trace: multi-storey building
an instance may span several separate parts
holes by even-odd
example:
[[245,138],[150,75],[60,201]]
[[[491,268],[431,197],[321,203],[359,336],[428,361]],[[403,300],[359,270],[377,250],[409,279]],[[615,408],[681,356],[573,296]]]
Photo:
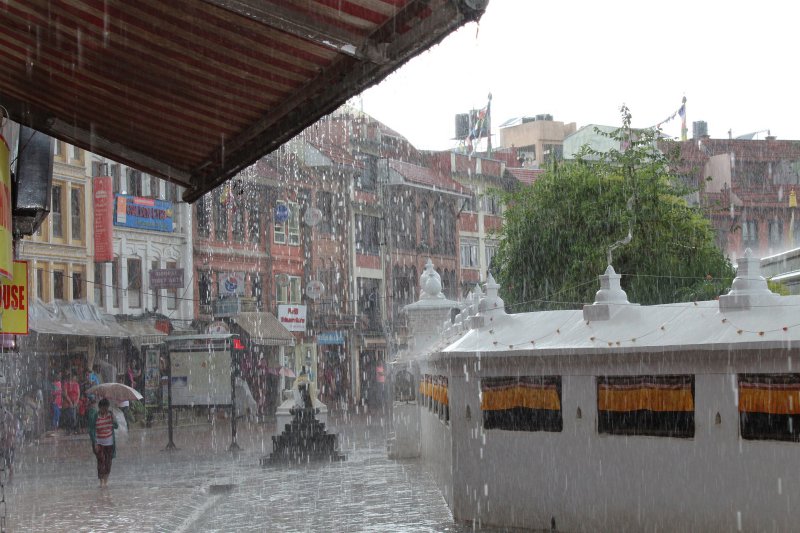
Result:
[[544,166],[550,161],[562,159],[564,154],[564,139],[569,135],[576,132],[576,123],[566,123],[554,120],[551,114],[542,114],[534,116],[517,117],[506,121],[499,126],[500,138],[500,147],[507,148],[515,147],[521,160],[521,167],[536,168]]
[[[113,229],[112,236],[113,260],[109,262],[94,262],[92,268],[93,289],[90,298],[98,307],[110,314],[128,315],[160,314],[176,321],[190,321],[194,315],[193,305],[194,291],[190,282],[192,259],[190,206],[180,201],[180,189],[176,185],[98,156],[91,154],[87,159],[87,168],[93,178],[107,176],[111,178],[113,197]],[[151,287],[151,270],[184,269],[184,286],[166,289]]]
[[34,235],[21,240],[18,247],[18,258],[29,261],[30,294],[44,302],[82,300],[87,300],[88,281],[92,281],[93,269],[93,257],[91,184],[86,175],[85,166],[88,154],[83,150],[54,139],[53,173],[50,212]]
[[704,136],[680,143],[680,167],[678,171],[694,187],[698,189],[701,204],[707,211],[717,232],[718,245],[730,257],[740,257],[746,248],[750,248],[756,256],[772,255],[800,245],[800,218],[796,212],[796,195],[800,187],[800,144],[796,141],[782,141],[770,136],[763,140],[713,139]]
[[434,168],[449,175],[471,193],[461,204],[456,216],[459,239],[459,253],[460,283],[459,290],[446,296],[454,300],[464,296],[478,283],[486,280],[487,273],[492,266],[492,260],[499,246],[499,233],[502,227],[503,208],[501,195],[519,183],[510,170],[524,170],[507,168],[505,158],[492,157],[484,153],[469,155],[455,151],[432,153],[428,155],[428,164]]

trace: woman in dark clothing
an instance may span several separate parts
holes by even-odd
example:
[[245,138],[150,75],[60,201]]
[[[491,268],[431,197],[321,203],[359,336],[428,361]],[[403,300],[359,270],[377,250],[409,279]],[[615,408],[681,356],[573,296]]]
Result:
[[111,468],[112,460],[115,455],[115,440],[114,429],[118,427],[113,415],[110,410],[110,405],[109,400],[104,398],[99,401],[99,411],[93,408],[89,411],[88,420],[89,435],[92,443],[93,450],[97,459],[97,465],[98,477],[100,481],[100,487],[106,487]]

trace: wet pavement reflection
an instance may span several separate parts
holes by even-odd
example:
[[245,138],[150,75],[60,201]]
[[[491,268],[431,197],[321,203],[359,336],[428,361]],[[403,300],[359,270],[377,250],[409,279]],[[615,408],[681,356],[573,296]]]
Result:
[[243,450],[235,455],[227,451],[231,437],[227,421],[175,429],[177,451],[165,452],[166,429],[136,429],[120,437],[108,489],[99,489],[94,460],[87,436],[45,438],[20,450],[14,479],[6,489],[9,531],[136,531],[193,532],[197,531],[356,532],[378,531],[439,532],[467,532],[474,528],[455,524],[437,487],[418,461],[392,461],[386,457],[385,429],[380,419],[334,420],[328,427],[339,435],[340,449],[348,456],[345,462],[307,464],[299,466],[259,466],[260,457],[271,452],[271,430],[259,425],[240,424],[238,440]]

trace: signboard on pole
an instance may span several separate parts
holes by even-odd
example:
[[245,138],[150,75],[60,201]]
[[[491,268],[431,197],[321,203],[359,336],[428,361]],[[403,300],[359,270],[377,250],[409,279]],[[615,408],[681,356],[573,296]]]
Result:
[[292,332],[296,331],[305,332],[306,328],[306,305],[278,305],[278,317],[279,321],[288,331]]
[[9,148],[8,144],[4,137],[0,134],[0,276],[10,279],[13,277],[13,246],[12,223],[12,205]]
[[0,332],[5,334],[28,335],[28,311],[29,307],[28,292],[28,261],[13,261],[13,276],[11,280],[0,279]]
[[150,288],[155,290],[162,289],[173,289],[184,288],[184,268],[166,268],[164,269],[152,269],[149,273]]
[[146,352],[145,377],[145,392],[144,397],[145,405],[155,407],[158,403],[158,391],[161,386],[160,365],[160,358],[159,349],[155,347],[147,347]]
[[95,245],[94,258],[95,262],[109,262],[113,261],[113,221],[114,199],[112,182],[112,178],[107,176],[97,176],[93,180],[94,222],[94,241]]
[[117,195],[116,210],[114,225],[146,230],[173,232],[173,204],[167,201],[124,195]]

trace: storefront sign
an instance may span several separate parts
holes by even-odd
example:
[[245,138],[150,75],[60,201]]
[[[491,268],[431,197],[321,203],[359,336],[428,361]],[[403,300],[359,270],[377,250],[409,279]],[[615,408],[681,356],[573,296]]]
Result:
[[278,305],[278,318],[281,324],[289,331],[294,331],[305,332],[306,326],[306,305]]
[[113,203],[114,197],[113,193],[112,178],[107,176],[98,176],[93,179],[94,223],[94,242],[95,246],[94,257],[95,262],[109,262],[113,261],[113,216],[114,207]]
[[155,290],[160,289],[171,289],[184,288],[184,269],[180,268],[168,268],[164,269],[154,269],[149,271],[150,288]]
[[11,194],[11,184],[9,154],[9,147],[4,137],[0,134],[0,276],[4,277],[10,280],[14,276],[13,257],[12,215]]
[[145,391],[144,398],[146,406],[156,406],[158,401],[158,392],[161,384],[160,367],[160,361],[159,350],[156,348],[150,348],[146,350],[145,379]]
[[219,280],[219,292],[220,296],[235,296],[233,295],[243,296],[245,287],[245,277],[243,272],[231,272],[226,274]]
[[321,297],[325,290],[325,286],[321,281],[317,280],[312,280],[306,284],[306,294],[310,299],[316,300]]
[[28,335],[28,310],[29,306],[28,295],[28,263],[24,261],[13,261],[13,276],[11,280],[0,279],[0,332],[7,334]]
[[114,225],[140,229],[167,232],[173,232],[173,204],[167,201],[123,195],[117,195],[116,210],[114,221]]
[[331,332],[320,332],[317,336],[317,345],[344,345],[345,343],[344,333],[341,331],[333,331]]
[[222,321],[214,321],[206,328],[206,333],[211,334],[226,334],[230,333],[230,329],[226,323]]

